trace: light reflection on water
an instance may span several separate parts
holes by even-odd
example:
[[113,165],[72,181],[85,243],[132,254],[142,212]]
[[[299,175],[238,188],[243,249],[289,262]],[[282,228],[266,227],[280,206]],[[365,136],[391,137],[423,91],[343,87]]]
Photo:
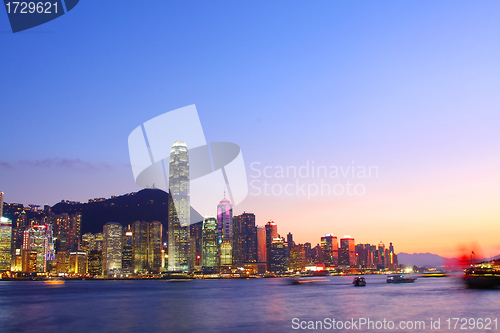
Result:
[[[397,323],[402,320],[426,320],[441,318],[442,326],[440,332],[446,332],[443,322],[448,318],[496,318],[500,309],[499,290],[467,290],[457,278],[420,278],[413,284],[387,284],[384,276],[366,276],[367,287],[352,287],[352,276],[327,277],[327,281],[301,285],[289,285],[285,279],[214,280],[196,280],[187,282],[147,281],[68,281],[62,285],[47,285],[41,282],[0,282],[0,332],[45,332],[52,331],[75,332],[297,332],[292,329],[292,319],[309,320],[322,320],[327,317],[342,320],[357,319],[361,317],[376,320],[391,320]],[[428,326],[425,332],[432,331]]]

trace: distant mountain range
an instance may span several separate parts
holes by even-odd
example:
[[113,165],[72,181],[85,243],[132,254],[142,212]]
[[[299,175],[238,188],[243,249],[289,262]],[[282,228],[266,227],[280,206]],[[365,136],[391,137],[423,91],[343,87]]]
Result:
[[[403,264],[409,267],[413,266],[422,267],[439,267],[447,265],[452,265],[464,261],[464,259],[452,258],[446,258],[435,254],[427,253],[415,253],[411,254],[405,253],[398,253],[397,256],[399,264]],[[496,260],[500,258],[500,255],[490,258],[475,258],[474,262],[488,261],[492,259]],[[469,263],[468,258],[465,258],[465,261]]]
[[398,263],[403,264],[409,267],[416,266],[423,267],[427,266],[428,267],[436,267],[443,266],[445,262],[448,258],[443,257],[435,254],[427,253],[414,253],[412,254],[404,253],[397,254]]

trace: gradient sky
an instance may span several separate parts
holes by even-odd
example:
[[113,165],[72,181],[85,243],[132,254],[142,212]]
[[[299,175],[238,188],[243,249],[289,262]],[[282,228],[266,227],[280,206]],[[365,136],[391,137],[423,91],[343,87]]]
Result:
[[[500,254],[500,33],[500,2],[420,2],[248,1],[188,2],[82,1],[71,12],[49,23],[12,35],[6,13],[0,10],[0,124],[0,190],[5,192],[5,201],[29,204],[54,204],[62,199],[82,201],[140,190],[135,185],[128,156],[127,137],[134,128],[159,114],[195,103],[208,141],[226,141],[240,144],[251,181],[251,163],[258,162],[262,166],[302,166],[308,162],[328,166],[378,166],[378,178],[358,180],[367,188],[364,196],[250,196],[234,210],[255,212],[259,226],[273,218],[282,236],[291,230],[296,241],[316,244],[324,233],[353,236],[360,243],[393,242],[397,252],[431,252],[453,257],[459,248],[477,242],[486,256]],[[273,183],[284,185],[297,179],[269,179]]]

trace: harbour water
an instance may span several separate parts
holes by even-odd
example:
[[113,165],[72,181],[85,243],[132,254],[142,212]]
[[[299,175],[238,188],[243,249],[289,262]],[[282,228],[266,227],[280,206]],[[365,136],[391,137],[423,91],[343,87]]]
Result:
[[[313,322],[314,328],[339,332],[445,332],[464,331],[463,320],[456,325],[454,318],[474,318],[474,329],[470,320],[466,326],[468,332],[499,332],[498,325],[493,320],[500,316],[500,290],[467,290],[458,277],[438,278],[420,278],[413,284],[387,284],[385,276],[367,275],[367,287],[352,287],[353,276],[332,276],[321,282],[298,285],[290,285],[286,279],[266,279],[192,280],[187,282],[170,282],[163,280],[140,281],[71,281],[58,285],[48,285],[41,282],[0,281],[0,332],[278,332],[309,331]],[[352,329],[331,329],[332,319],[337,321],[357,323]],[[411,323],[422,320],[426,327],[400,329],[400,322]],[[372,327],[360,327],[361,317],[374,323]],[[376,329],[375,324],[386,321],[386,328]],[[492,320],[488,330],[484,326],[486,317]],[[392,330],[387,325],[390,320],[395,325]],[[480,319],[483,324],[481,329],[477,327]]]

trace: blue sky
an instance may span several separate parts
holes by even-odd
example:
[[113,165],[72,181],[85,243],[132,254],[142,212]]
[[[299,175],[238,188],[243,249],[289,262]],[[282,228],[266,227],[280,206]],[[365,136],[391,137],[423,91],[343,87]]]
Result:
[[[191,104],[196,104],[207,140],[235,142],[240,145],[247,166],[256,161],[266,165],[301,165],[308,161],[329,165],[349,164],[378,165],[381,176],[370,185],[369,192],[383,197],[401,190],[414,194],[422,184],[459,184],[485,173],[488,196],[499,183],[494,171],[499,166],[500,136],[497,131],[500,120],[500,27],[498,2],[394,2],[287,1],[149,2],[110,2],[82,1],[71,12],[51,22],[24,32],[11,34],[6,13],[0,13],[0,111],[1,115],[0,188],[5,194],[5,202],[53,204],[62,199],[83,201],[137,190],[129,164],[127,137],[134,128],[157,115]],[[286,198],[250,198],[240,208],[258,213],[259,225],[272,217],[289,229],[301,232],[300,223],[291,221],[287,206],[279,207]],[[397,219],[389,213],[373,213],[380,219]],[[498,209],[487,206],[493,220],[499,216]],[[332,232],[320,224],[314,234]],[[345,216],[356,216],[357,211],[346,211]],[[324,212],[325,225],[332,218]],[[324,202],[308,202],[314,207]],[[421,217],[432,220],[436,215]]]

